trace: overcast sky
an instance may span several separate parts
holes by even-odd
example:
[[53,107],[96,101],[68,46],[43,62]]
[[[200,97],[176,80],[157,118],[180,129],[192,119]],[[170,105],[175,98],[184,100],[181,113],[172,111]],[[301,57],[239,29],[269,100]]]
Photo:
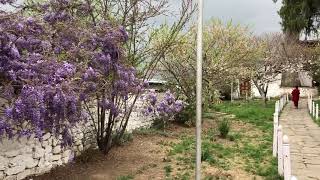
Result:
[[[220,19],[225,22],[232,20],[235,23],[249,26],[252,31],[257,34],[268,32],[281,32],[281,25],[279,24],[281,20],[277,12],[281,6],[281,2],[275,3],[271,0],[204,0],[204,16],[205,20],[212,18],[216,18]],[[171,4],[171,8],[176,8],[175,6],[179,7],[181,0],[168,0]]]
[[[279,2],[275,4],[272,0],[204,0],[204,16],[205,20],[209,19],[214,18],[220,19],[225,22],[232,20],[235,24],[239,24],[249,26],[251,30],[256,34],[259,34],[267,32],[281,32],[280,18],[277,12],[281,6],[281,3]],[[179,8],[182,0],[168,0],[171,8],[175,10]],[[172,21],[173,17],[161,18],[162,22],[166,20],[168,22]],[[8,7],[0,7],[0,9],[8,9]]]

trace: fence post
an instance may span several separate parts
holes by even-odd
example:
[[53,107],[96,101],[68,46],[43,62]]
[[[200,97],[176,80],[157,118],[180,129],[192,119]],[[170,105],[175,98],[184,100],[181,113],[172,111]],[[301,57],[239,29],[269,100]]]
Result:
[[287,100],[287,104],[289,101],[289,94],[287,92],[286,98]]
[[283,134],[282,131],[282,127],[280,124],[277,129],[278,133],[278,137],[277,135],[278,141],[278,171],[279,175],[281,175],[282,176],[284,172],[282,171],[284,171],[283,156],[283,149],[282,134]]
[[316,120],[318,120],[319,116],[319,104],[316,104],[316,118],[315,116]]
[[290,149],[289,140],[288,136],[284,135],[283,138],[283,162],[284,172],[283,170],[284,176],[284,180],[290,180],[291,178],[291,166],[290,153]]
[[312,105],[312,116],[315,117],[315,102],[313,100]]
[[312,106],[313,98],[311,94],[310,101],[310,114],[312,114]]
[[279,117],[277,112],[275,112],[274,115],[274,125],[273,129],[274,127],[273,138],[273,156],[276,157],[277,155],[277,149],[278,147],[277,148],[278,143],[277,145],[278,139],[278,119]]
[[310,111],[310,92],[308,92],[307,97],[307,102],[309,113]]
[[312,114],[312,99],[310,97],[309,102],[309,113]]

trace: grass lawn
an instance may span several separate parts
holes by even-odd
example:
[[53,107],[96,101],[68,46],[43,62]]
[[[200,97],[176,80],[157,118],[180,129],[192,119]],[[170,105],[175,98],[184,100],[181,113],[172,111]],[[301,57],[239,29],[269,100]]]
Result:
[[[254,128],[246,132],[242,132],[242,138],[238,142],[241,148],[238,149],[236,153],[238,156],[243,158],[246,162],[245,169],[255,174],[265,177],[265,179],[280,179],[277,174],[277,166],[276,159],[272,155],[272,147],[273,125],[273,121],[274,105],[275,101],[269,101],[266,106],[262,101],[258,100],[255,100],[247,102],[236,101],[232,103],[230,102],[226,102],[222,104],[212,106],[212,110],[223,112],[230,114],[234,114],[237,120],[243,122],[253,125]],[[254,132],[259,132],[256,137],[250,137],[250,133]]]
[[[232,103],[226,102],[222,104],[212,106],[208,112],[204,114],[202,137],[202,179],[206,180],[225,179],[265,179],[274,180],[281,179],[277,174],[277,165],[276,160],[272,156],[272,118],[274,107],[272,101],[265,107],[261,101],[239,102]],[[101,155],[96,149],[77,158],[76,162],[63,167],[59,167],[49,173],[33,178],[34,180],[43,179],[49,180],[56,179],[80,179],[101,180],[105,179],[128,180],[132,179],[139,180],[153,179],[178,180],[185,180],[194,179],[195,149],[195,131],[194,127],[185,127],[180,125],[172,124],[164,131],[149,129],[145,129],[137,130],[132,134],[133,138],[128,138],[129,141],[118,147],[112,149],[108,156]],[[229,122],[230,130],[226,137],[222,138],[218,126],[223,122]]]

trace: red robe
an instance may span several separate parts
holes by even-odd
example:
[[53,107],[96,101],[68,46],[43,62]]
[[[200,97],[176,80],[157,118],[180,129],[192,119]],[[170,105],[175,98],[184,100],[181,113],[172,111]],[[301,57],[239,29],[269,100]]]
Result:
[[299,97],[300,93],[299,88],[298,90],[297,88],[293,90],[291,94],[292,94],[292,101],[293,101],[295,106],[297,107],[298,105]]

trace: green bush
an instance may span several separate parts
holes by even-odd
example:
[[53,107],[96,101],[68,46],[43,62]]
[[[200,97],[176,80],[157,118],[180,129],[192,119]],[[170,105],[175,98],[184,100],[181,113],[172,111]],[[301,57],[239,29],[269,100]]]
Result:
[[230,125],[228,120],[225,119],[219,123],[218,128],[220,135],[222,138],[226,138],[230,130]]
[[205,161],[211,164],[216,164],[216,160],[214,158],[212,154],[213,154],[210,150],[210,149],[205,147],[205,148],[202,149],[201,154],[201,161]]
[[160,118],[157,118],[153,120],[152,124],[152,128],[156,129],[157,130],[164,130],[166,126],[166,121],[164,121],[164,120]]
[[120,146],[132,141],[133,141],[133,137],[132,133],[129,133],[125,132],[120,139],[117,139],[115,135],[113,138],[113,141],[115,141],[115,144]]
[[186,124],[193,125],[194,127],[195,123],[196,112],[196,108],[195,104],[188,104],[188,105],[184,107],[184,108],[180,113],[175,116],[175,121],[181,124]]
[[127,175],[125,176],[120,176],[115,179],[119,180],[131,180],[135,178],[131,175]]
[[171,172],[172,172],[172,167],[170,165],[166,165],[164,168],[166,176],[167,177],[169,177]]

